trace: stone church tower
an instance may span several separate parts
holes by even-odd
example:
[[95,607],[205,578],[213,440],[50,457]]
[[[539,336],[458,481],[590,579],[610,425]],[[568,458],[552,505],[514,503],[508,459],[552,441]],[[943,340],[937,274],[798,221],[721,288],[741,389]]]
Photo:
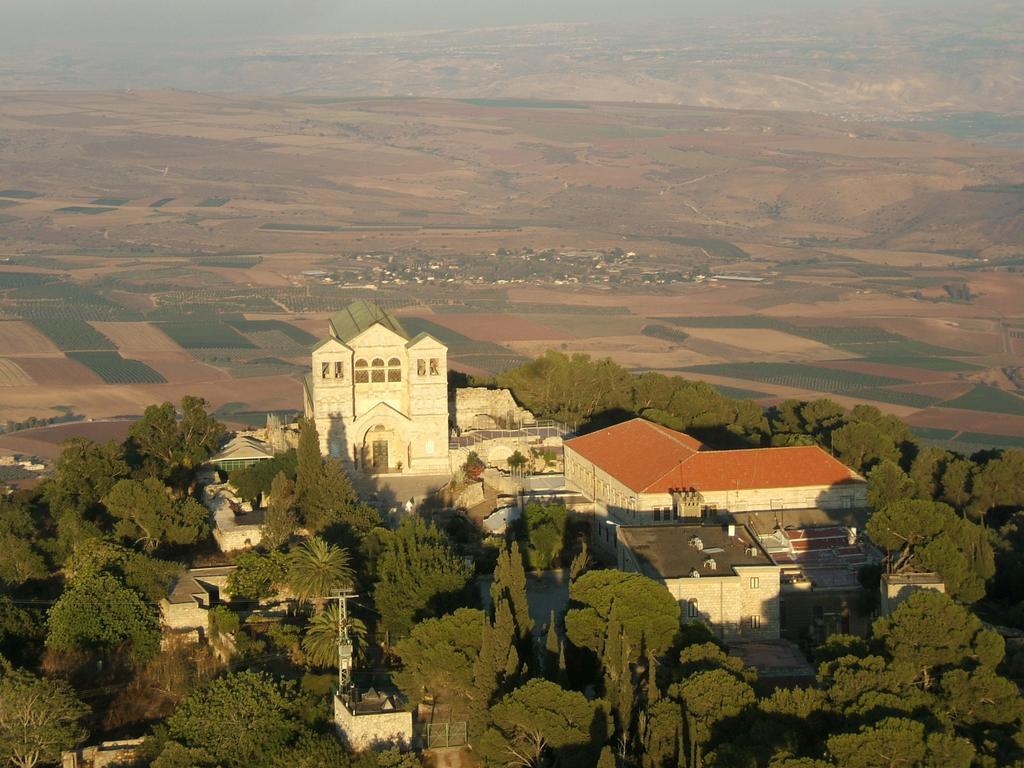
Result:
[[312,350],[312,371],[304,380],[304,408],[306,416],[315,419],[323,454],[343,458],[353,468],[370,473],[440,474],[449,472],[448,449],[449,421],[447,387],[447,348],[425,332],[411,338],[396,319],[371,302],[359,299],[334,315],[329,322],[329,335]]

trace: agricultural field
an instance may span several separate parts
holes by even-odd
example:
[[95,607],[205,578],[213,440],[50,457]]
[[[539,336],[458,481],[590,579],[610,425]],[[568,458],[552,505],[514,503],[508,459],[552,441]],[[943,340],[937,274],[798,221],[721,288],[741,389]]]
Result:
[[118,352],[96,351],[70,352],[66,355],[71,359],[84,365],[101,377],[106,384],[157,384],[166,382],[165,378],[141,361],[123,358]]
[[154,323],[156,327],[185,349],[249,349],[257,347],[228,324],[220,321],[201,322],[195,321]]
[[724,363],[688,367],[684,370],[693,373],[706,373],[714,375],[780,385],[821,392],[850,393],[869,388],[877,388],[906,383],[899,379],[847,371],[842,371],[795,363]]
[[56,277],[45,273],[7,271],[0,271],[0,291],[5,291],[11,289],[17,289],[48,284],[58,281]]
[[1020,416],[1024,416],[1024,397],[1010,393],[996,387],[985,384],[979,384],[962,396],[942,403],[942,407],[963,409]]
[[58,350],[56,346],[34,326],[26,322],[13,320],[0,321],[0,348],[4,355],[36,354],[43,353],[56,353]]
[[315,336],[290,323],[279,320],[255,320],[243,318],[226,318],[224,322],[242,333],[247,334],[270,332],[275,332],[281,334],[290,339],[297,345],[307,348],[315,344],[319,339]]
[[[87,415],[133,413],[154,385],[103,386],[95,373],[61,353],[31,322],[50,329],[70,351],[103,351],[141,362],[166,379],[168,398],[191,389],[219,403],[244,399],[255,413],[262,407],[297,408],[308,347],[325,334],[327,317],[353,298],[367,298],[399,314],[411,333],[427,331],[450,345],[452,365],[484,376],[552,348],[614,359],[633,369],[676,370],[767,399],[833,393],[848,405],[865,398],[926,428],[996,435],[1012,429],[993,408],[985,383],[1012,399],[1013,380],[1000,371],[1024,368],[1024,307],[1016,228],[1024,152],[821,116],[620,104],[394,99],[327,101],[141,92],[53,94],[44,108],[26,94],[5,95],[0,114],[17,113],[3,133],[25,162],[0,193],[18,219],[5,224],[0,276],[0,357],[14,361],[37,385],[5,388],[4,399],[25,416],[65,401]],[[118,114],[116,134],[80,120],[82,112]],[[139,165],[173,156],[174,174],[142,173]],[[643,334],[648,326],[664,326],[688,335],[682,342]],[[760,283],[697,280],[700,274],[760,277]],[[88,177],[66,159],[70,151],[93,159]],[[70,340],[87,325],[107,339]],[[97,215],[54,215],[58,209],[92,209]]]
[[150,355],[180,351],[182,348],[157,327],[150,323],[138,322],[124,322],[92,321],[90,324],[111,341],[119,351],[133,356],[140,355]]
[[24,369],[12,360],[4,358],[0,358],[0,387],[32,386],[34,382]]
[[76,319],[40,319],[34,319],[32,324],[53,341],[60,350],[65,351],[98,350],[112,350],[117,349],[112,341],[85,321]]

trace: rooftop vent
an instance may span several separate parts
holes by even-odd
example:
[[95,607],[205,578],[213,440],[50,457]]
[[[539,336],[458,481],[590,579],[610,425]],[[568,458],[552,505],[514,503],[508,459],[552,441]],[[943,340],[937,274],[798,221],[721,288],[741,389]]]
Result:
[[749,557],[756,557],[758,553],[756,547],[750,545],[745,548],[745,554]]
[[700,537],[695,535],[690,538],[688,542],[689,546],[694,548],[698,550],[703,550],[704,546],[703,542]]
[[717,570],[717,563],[715,559],[710,557],[704,560],[704,567],[710,570]]
[[700,578],[701,574],[696,568],[692,568],[690,572],[690,576],[693,578]]

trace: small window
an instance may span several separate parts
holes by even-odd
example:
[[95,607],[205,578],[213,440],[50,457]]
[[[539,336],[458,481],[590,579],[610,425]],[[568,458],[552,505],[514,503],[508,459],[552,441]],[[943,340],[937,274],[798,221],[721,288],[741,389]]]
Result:
[[387,377],[388,382],[399,382],[402,380],[401,367],[401,361],[397,358],[392,358],[388,360]]
[[417,376],[426,376],[427,370],[427,365],[426,360],[420,358],[417,362]]
[[365,359],[358,359],[355,363],[354,379],[356,383],[369,383],[369,372],[367,369],[367,363]]
[[439,376],[439,359],[435,358],[431,358],[429,361],[429,368],[431,376]]
[[749,580],[749,587],[752,589],[759,589],[759,577],[751,577]]
[[761,623],[761,617],[753,614],[750,618],[750,627],[755,630],[760,629]]
[[343,363],[340,361],[336,361],[334,364],[334,378],[339,379],[343,379]]
[[330,362],[322,362],[321,367],[321,377],[326,380],[329,376],[330,368]]
[[687,608],[687,614],[688,618],[699,618],[699,610],[698,603],[697,599],[693,598],[688,601]]

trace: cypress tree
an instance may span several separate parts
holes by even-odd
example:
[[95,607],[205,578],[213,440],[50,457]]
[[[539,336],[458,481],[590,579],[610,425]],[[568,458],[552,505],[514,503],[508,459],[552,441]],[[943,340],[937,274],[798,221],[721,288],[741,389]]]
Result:
[[560,682],[559,673],[559,659],[561,647],[557,631],[555,614],[553,609],[550,614],[542,659],[542,670],[547,678],[555,682]]
[[533,623],[530,617],[526,589],[526,576],[521,553],[517,542],[512,542],[511,547],[500,554],[495,570],[491,591],[492,608],[496,614],[498,604],[502,601],[508,601],[515,627],[516,643],[522,656],[530,651]]
[[318,497],[324,473],[323,461],[320,450],[320,442],[314,420],[309,419],[301,419],[297,452],[297,475],[295,489],[295,504],[305,517],[308,510],[318,507]]

